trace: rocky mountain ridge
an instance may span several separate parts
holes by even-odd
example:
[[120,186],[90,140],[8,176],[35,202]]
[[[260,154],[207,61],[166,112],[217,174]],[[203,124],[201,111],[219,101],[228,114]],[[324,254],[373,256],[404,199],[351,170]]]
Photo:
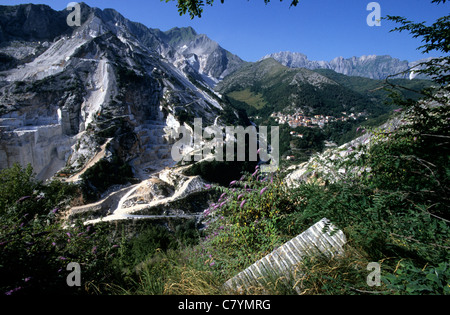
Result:
[[[224,113],[229,114],[238,121],[239,113],[213,91],[212,86],[228,84],[235,73],[238,77],[248,69],[254,69],[255,63],[247,63],[204,35],[198,34],[191,28],[175,28],[165,32],[128,20],[113,9],[100,10],[81,3],[82,23],[80,27],[69,27],[66,22],[68,11],[57,12],[44,5],[0,6],[0,169],[7,168],[17,162],[23,165],[30,163],[41,181],[56,177],[66,182],[81,182],[96,194],[94,203],[74,210],[73,214],[98,220],[105,215],[114,220],[132,215],[151,216],[183,216],[187,201],[194,202],[205,183],[201,178],[177,173],[169,176],[166,169],[175,167],[172,150],[183,126],[192,132],[192,118],[202,118],[204,126],[224,126]],[[332,79],[307,69],[288,69],[271,58],[260,62],[266,66],[257,69],[252,78],[242,77],[245,84],[261,81],[263,89],[277,83],[288,89],[306,88],[312,93],[322,90],[342,91],[342,87]],[[129,165],[134,183],[101,183],[118,189],[102,190],[91,179],[103,172],[126,171]],[[197,208],[189,208],[189,216],[202,209],[209,200],[206,193]],[[294,104],[303,94],[298,92],[288,100]],[[352,102],[348,99],[344,99],[343,108]],[[186,147],[179,149],[186,153],[192,148]],[[128,213],[128,205],[132,206],[133,214]]]
[[301,53],[284,51],[267,55],[261,59],[273,58],[284,65],[291,68],[304,68],[312,70],[321,69],[330,69],[336,72],[350,76],[358,76],[381,80],[386,78],[387,76],[399,74],[396,78],[414,79],[416,76],[410,69],[420,63],[429,60],[427,59],[411,62],[404,60],[400,60],[387,55],[382,56],[372,55],[357,57],[345,58],[341,57],[337,57],[330,61],[319,61],[309,60],[307,56]]
[[[185,28],[174,28],[164,33],[167,37],[168,43],[174,48],[176,52],[182,56],[182,60],[186,60],[190,66],[202,75],[203,79],[213,87],[227,76],[237,70],[246,63],[240,58],[221,47],[218,43],[210,39],[204,34],[197,34],[193,28],[189,27]],[[175,54],[172,60],[177,63],[180,57]]]
[[[47,6],[29,4],[10,7],[3,5],[0,9],[2,17],[1,37],[8,40],[1,43],[0,53],[11,60],[10,66],[0,73],[0,127],[1,131],[0,168],[7,168],[17,161],[23,165],[31,163],[39,179],[48,179],[62,169],[63,177],[76,174],[103,150],[103,156],[110,160],[115,156],[132,166],[136,176],[140,178],[175,163],[170,156],[172,144],[178,136],[179,128],[184,125],[183,116],[202,117],[206,126],[221,122],[216,119],[226,106],[214,95],[200,73],[193,69],[180,53],[164,41],[164,34],[128,20],[112,9],[102,10],[82,4],[82,26],[74,28],[61,27],[54,32],[46,31],[35,33],[26,26],[12,38],[9,34],[15,33],[19,20],[32,29],[39,28],[42,22],[45,26],[41,30],[50,30],[54,24],[61,25],[68,13],[55,11]],[[41,15],[52,17],[40,20]]]

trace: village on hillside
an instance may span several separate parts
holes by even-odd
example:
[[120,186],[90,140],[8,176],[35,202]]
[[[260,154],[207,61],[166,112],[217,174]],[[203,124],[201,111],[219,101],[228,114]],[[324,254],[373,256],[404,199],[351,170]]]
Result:
[[351,119],[355,120],[359,117],[363,116],[365,113],[351,113],[343,112],[341,117],[328,116],[322,115],[307,116],[302,112],[297,112],[294,114],[284,114],[280,112],[277,112],[270,115],[270,117],[274,118],[277,123],[282,124],[288,124],[291,128],[302,127],[318,127],[323,128],[327,124],[336,121],[347,121]]

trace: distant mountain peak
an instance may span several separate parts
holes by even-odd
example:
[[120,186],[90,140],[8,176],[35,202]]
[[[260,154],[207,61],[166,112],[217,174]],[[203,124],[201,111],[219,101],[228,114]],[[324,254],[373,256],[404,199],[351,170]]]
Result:
[[174,27],[164,33],[177,32],[182,32],[188,34],[197,35],[197,33],[194,28],[193,28],[190,26],[186,27]]
[[196,31],[191,27],[186,27],[178,28],[180,27],[175,27],[163,33],[167,36],[169,40],[169,44],[175,47],[181,46],[195,39],[198,35]]
[[30,41],[34,40],[39,41],[51,40],[60,35],[72,31],[66,22],[66,15],[62,12],[55,11],[47,5],[27,4],[22,4],[15,6],[0,6],[0,42],[7,42],[17,40],[23,40]]
[[401,60],[387,55],[365,55],[358,57],[354,56],[350,58],[345,58],[341,56],[335,58],[330,61],[319,61],[309,60],[305,54],[294,52],[285,51],[266,55],[261,59],[272,58],[278,61],[282,64],[291,68],[306,68],[311,70],[322,69],[330,69],[342,74],[353,76],[359,76],[374,79],[384,79],[389,76],[404,72],[405,72],[397,77],[409,78],[410,74],[406,71],[418,62],[411,63],[405,60]]

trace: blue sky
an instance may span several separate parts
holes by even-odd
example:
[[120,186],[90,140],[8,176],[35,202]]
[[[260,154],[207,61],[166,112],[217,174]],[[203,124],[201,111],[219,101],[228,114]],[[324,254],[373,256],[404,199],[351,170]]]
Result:
[[[158,28],[164,31],[174,27],[182,27],[191,26],[199,33],[205,34],[223,47],[247,61],[256,61],[267,54],[282,51],[300,52],[306,54],[310,60],[330,60],[339,56],[346,58],[364,55],[390,55],[399,59],[412,61],[431,56],[440,56],[436,52],[426,56],[416,49],[421,45],[420,39],[413,39],[409,33],[388,32],[396,25],[385,20],[380,27],[369,27],[365,21],[370,12],[366,10],[370,0],[301,0],[297,7],[289,7],[290,1],[273,0],[266,6],[263,0],[225,0],[224,5],[217,0],[214,6],[206,6],[202,17],[191,20],[188,15],[179,16],[175,1],[145,0],[85,0],[84,2],[93,7],[106,8],[113,8],[129,19],[143,24],[151,28]],[[391,15],[400,15],[417,22],[425,21],[431,24],[438,18],[449,14],[450,4],[431,4],[431,0],[379,0],[382,16]],[[24,3],[45,3],[57,10],[63,10],[71,0],[42,0],[38,1],[28,0],[0,0],[1,5],[10,5]]]

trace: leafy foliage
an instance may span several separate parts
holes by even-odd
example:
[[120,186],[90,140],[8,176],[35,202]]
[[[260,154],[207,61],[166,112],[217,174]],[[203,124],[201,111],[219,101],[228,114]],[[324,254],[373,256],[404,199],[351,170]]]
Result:
[[195,222],[191,220],[179,225],[177,225],[174,232],[170,232],[167,228],[161,225],[147,224],[141,228],[131,240],[124,242],[121,249],[120,262],[121,266],[131,269],[148,259],[150,259],[158,252],[178,249],[180,246],[189,245],[197,245],[199,238],[199,233]]
[[[424,53],[435,51],[446,54],[450,53],[450,37],[449,35],[450,19],[449,15],[441,17],[434,23],[428,26],[424,22],[420,23],[415,23],[409,20],[404,17],[387,15],[387,19],[402,25],[390,31],[395,31],[399,32],[408,31],[415,38],[422,38],[423,45],[418,48]],[[443,86],[450,83],[450,56],[444,56],[442,57],[436,58],[418,65],[419,69],[415,70],[417,73],[421,73],[432,76],[433,81]],[[437,4],[446,3],[446,0],[434,0],[431,2]]]
[[414,295],[435,294],[446,295],[450,295],[450,274],[448,262],[442,262],[436,267],[425,266],[424,268],[418,268],[409,261],[400,261],[397,265],[393,273],[391,273],[382,278],[382,279],[391,290],[395,293],[404,293]]
[[[2,294],[78,294],[86,292],[83,287],[69,287],[66,282],[67,272],[66,267],[69,262],[73,261],[79,263],[82,269],[82,273],[86,280],[100,282],[106,280],[111,281],[114,273],[111,263],[115,248],[108,240],[105,233],[100,232],[99,228],[78,224],[73,227],[62,228],[61,222],[61,214],[66,204],[76,192],[76,188],[72,185],[52,182],[48,185],[44,185],[35,180],[31,166],[24,169],[15,164],[12,168],[4,170],[0,173],[0,177],[4,180],[2,184],[2,204],[0,220],[0,276],[2,280],[0,287]],[[23,193],[27,195],[16,198]]]
[[[197,17],[201,18],[203,12],[203,8],[205,4],[204,0],[177,0],[177,4],[178,10],[180,15],[183,15],[189,12],[191,19]],[[214,0],[206,0],[206,5],[210,5],[212,6],[214,2]],[[299,2],[299,0],[292,0],[291,5],[292,6],[296,6]],[[271,1],[269,0],[264,0],[264,3],[267,4]],[[172,1],[176,1],[174,0],[164,0],[167,2]],[[220,0],[222,4],[223,2],[224,4],[224,0]]]
[[0,214],[2,215],[6,212],[7,206],[19,200],[23,197],[31,197],[34,191],[37,186],[37,182],[33,180],[33,171],[31,165],[28,165],[24,170],[20,165],[16,163],[9,169],[3,170],[0,174],[0,180],[2,184],[0,187]]

